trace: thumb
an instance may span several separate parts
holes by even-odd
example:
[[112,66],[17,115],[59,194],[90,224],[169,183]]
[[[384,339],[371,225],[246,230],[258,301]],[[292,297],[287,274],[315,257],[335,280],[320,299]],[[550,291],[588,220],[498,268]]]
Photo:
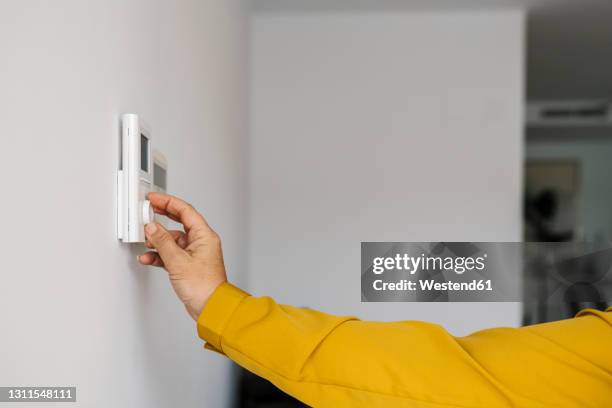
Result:
[[158,252],[166,267],[170,267],[175,262],[186,254],[177,244],[172,236],[164,227],[159,224],[153,222],[145,225],[145,234],[149,241]]

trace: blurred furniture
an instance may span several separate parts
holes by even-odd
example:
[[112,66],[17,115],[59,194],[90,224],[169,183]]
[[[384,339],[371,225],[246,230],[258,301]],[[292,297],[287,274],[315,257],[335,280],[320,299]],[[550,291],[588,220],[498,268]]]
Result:
[[308,407],[277,388],[270,382],[255,375],[244,369],[239,368],[238,379],[238,391],[237,408],[301,408]]

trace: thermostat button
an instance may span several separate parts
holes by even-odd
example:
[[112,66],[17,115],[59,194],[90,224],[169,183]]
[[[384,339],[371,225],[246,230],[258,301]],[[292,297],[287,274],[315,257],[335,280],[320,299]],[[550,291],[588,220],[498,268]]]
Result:
[[150,223],[154,221],[154,213],[153,209],[149,200],[145,200],[143,203],[142,210],[142,215],[143,223],[146,224]]

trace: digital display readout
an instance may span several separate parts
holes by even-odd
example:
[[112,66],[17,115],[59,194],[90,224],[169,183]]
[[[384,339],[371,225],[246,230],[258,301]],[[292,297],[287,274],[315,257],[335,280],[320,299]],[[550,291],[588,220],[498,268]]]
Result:
[[147,172],[149,171],[149,162],[148,145],[149,141],[147,137],[145,135],[141,134],[140,145],[140,154],[141,166],[141,170]]

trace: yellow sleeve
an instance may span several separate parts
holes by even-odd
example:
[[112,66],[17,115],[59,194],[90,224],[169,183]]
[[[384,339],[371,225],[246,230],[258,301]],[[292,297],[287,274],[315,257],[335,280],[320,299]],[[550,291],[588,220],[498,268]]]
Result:
[[201,338],[208,342],[207,347],[221,352],[245,368],[269,380],[279,388],[310,406],[329,408],[356,407],[409,407],[430,408],[453,407],[473,408],[480,407],[612,407],[612,312],[586,311],[573,319],[516,329],[502,328],[481,331],[465,337],[453,337],[438,325],[415,321],[389,323],[361,321],[351,317],[334,316],[311,310],[279,305],[267,297],[255,298],[229,284],[223,284],[212,295],[198,320],[198,332]]

